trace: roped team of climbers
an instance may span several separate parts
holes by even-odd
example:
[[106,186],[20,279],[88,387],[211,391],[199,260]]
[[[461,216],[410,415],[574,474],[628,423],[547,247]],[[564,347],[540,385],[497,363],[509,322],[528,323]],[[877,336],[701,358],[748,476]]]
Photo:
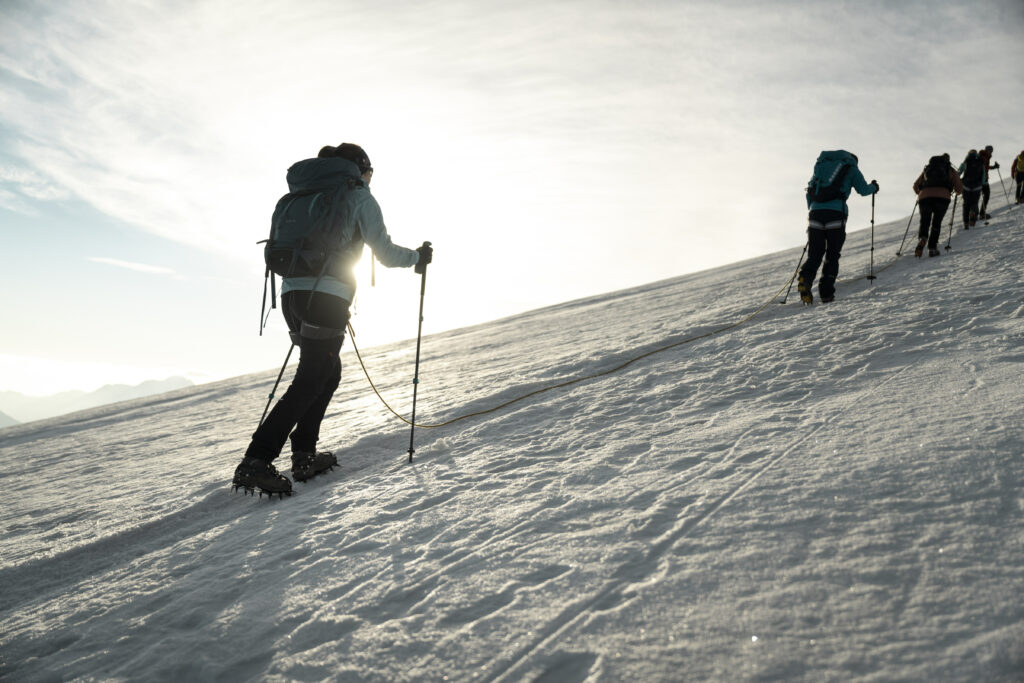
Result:
[[[289,192],[278,201],[264,255],[268,274],[282,275],[282,311],[294,346],[300,348],[300,360],[290,387],[271,412],[263,418],[234,474],[233,488],[282,496],[291,494],[291,480],[278,472],[272,463],[291,439],[292,476],[303,482],[332,468],[338,462],[331,451],[321,451],[316,448],[322,419],[340,379],[340,351],[356,286],[352,268],[366,244],[386,267],[411,267],[424,276],[433,254],[428,241],[416,250],[393,244],[384,225],[379,205],[368,190],[373,170],[366,152],[356,144],[322,147],[316,158],[299,161],[287,170]],[[813,302],[811,289],[820,267],[819,295],[822,302],[833,302],[848,213],[847,200],[854,189],[863,197],[878,193],[878,181],[866,181],[852,152],[821,151],[806,191],[808,214],[807,258],[798,274],[798,290],[805,305]],[[979,215],[988,220],[988,170],[1000,167],[991,163],[992,145],[980,153],[972,149],[956,172],[947,154],[932,157],[913,185],[920,209],[919,241],[915,253],[919,258],[927,244],[930,256],[940,255],[936,244],[952,193],[964,195],[964,230],[973,226],[979,216],[978,199],[983,197]],[[1024,150],[1014,161],[1010,176],[1016,181],[1016,203],[1024,203]]]
[[[817,286],[820,300],[826,303],[834,300],[838,265],[846,235],[845,230],[848,213],[846,202],[853,190],[864,197],[879,192],[878,181],[866,182],[859,168],[857,156],[844,150],[822,151],[815,164],[814,172],[807,188],[808,226],[807,258],[798,272],[797,289],[804,304],[813,303],[812,287],[820,266],[822,274]],[[930,257],[939,256],[938,243],[942,223],[953,194],[963,195],[963,229],[968,230],[975,225],[979,217],[986,221],[992,217],[986,212],[990,194],[988,172],[1000,168],[998,162],[992,163],[993,147],[988,144],[983,151],[971,150],[957,169],[953,167],[948,153],[931,157],[913,185],[920,211],[920,222],[915,256],[921,257],[926,246]],[[1011,176],[1016,182],[1016,204],[1024,203],[1024,150],[1011,167]]]

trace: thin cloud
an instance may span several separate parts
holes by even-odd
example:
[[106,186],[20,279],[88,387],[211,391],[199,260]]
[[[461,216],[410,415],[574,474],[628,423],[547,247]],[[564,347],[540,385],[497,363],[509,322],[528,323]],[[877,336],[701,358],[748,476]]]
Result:
[[163,275],[176,275],[176,271],[170,268],[126,261],[104,257],[89,257],[88,260],[94,262],[114,266],[139,272]]
[[33,202],[44,202],[64,200],[71,198],[71,193],[34,171],[9,165],[0,165],[0,208],[29,216],[37,216],[40,212],[33,206]]
[[[537,217],[564,213],[567,196],[575,207],[606,206],[610,201],[679,206],[681,211],[707,206],[711,220],[743,236],[752,226],[730,208],[735,202],[727,169],[758,167],[766,157],[794,179],[743,184],[744,204],[767,207],[782,187],[794,187],[793,215],[801,213],[800,187],[815,151],[832,145],[856,148],[865,160],[898,155],[907,160],[901,174],[916,175],[919,151],[938,143],[911,138],[920,126],[919,102],[931,102],[937,87],[949,93],[976,91],[977,81],[1007,73],[979,67],[978,56],[1005,54],[1022,24],[1006,2],[988,3],[984,26],[963,28],[973,37],[951,45],[925,38],[959,24],[971,9],[956,2],[914,3],[880,17],[849,1],[812,9],[801,2],[776,3],[766,12],[755,2],[643,2],[640,9],[607,2],[526,2],[498,9],[466,1],[350,6],[336,13],[332,5],[268,0],[240,16],[233,3],[205,2],[198,9],[130,4],[97,14],[72,4],[14,3],[22,9],[9,17],[11,42],[0,48],[0,68],[19,79],[18,88],[0,88],[4,125],[16,133],[10,152],[103,213],[163,238],[248,261],[283,185],[283,169],[304,152],[311,155],[325,142],[356,136],[375,158],[395,158],[424,178],[435,163],[475,171],[459,178],[479,207],[505,205],[526,186]],[[516,220],[545,236],[554,224],[583,238],[631,219],[599,210],[615,220],[577,222]],[[953,95],[936,120],[974,133],[978,102]],[[416,202],[385,202],[397,225],[431,226]],[[659,225],[642,228],[671,234],[677,222],[665,211]],[[791,230],[782,216],[777,227],[760,226],[757,235]],[[1010,107],[1013,99],[993,97],[986,107]],[[423,182],[401,185],[403,200]],[[294,64],[325,64],[324,69],[295,70]],[[824,49],[821,36],[832,36],[838,23],[844,27]],[[880,195],[881,212],[896,193]],[[643,263],[642,247],[626,258]],[[456,216],[468,226],[479,216]],[[996,13],[1009,28],[991,24]]]
[[29,205],[21,195],[6,189],[0,186],[0,209],[4,209],[9,211],[27,216],[34,217],[39,215],[38,211]]

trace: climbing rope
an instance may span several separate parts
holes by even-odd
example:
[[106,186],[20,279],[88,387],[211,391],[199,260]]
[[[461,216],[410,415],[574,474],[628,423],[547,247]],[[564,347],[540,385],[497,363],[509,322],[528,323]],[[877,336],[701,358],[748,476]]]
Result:
[[[352,346],[370,386],[385,407],[402,422],[417,428],[432,429],[444,427],[463,420],[496,412],[518,402],[540,394],[616,373],[641,360],[674,348],[718,335],[742,326],[766,309],[772,302],[777,300],[784,290],[790,287],[797,276],[796,271],[787,282],[770,298],[751,313],[738,321],[705,333],[697,335],[659,347],[636,356],[610,369],[558,383],[529,392],[490,408],[465,414],[440,423],[432,424],[413,423],[393,409],[379,391],[373,382],[362,357],[355,342],[355,336],[351,324],[348,325]],[[866,279],[868,275],[863,275],[838,282],[848,283]],[[895,260],[875,272],[883,272],[893,265],[900,258],[898,254]]]

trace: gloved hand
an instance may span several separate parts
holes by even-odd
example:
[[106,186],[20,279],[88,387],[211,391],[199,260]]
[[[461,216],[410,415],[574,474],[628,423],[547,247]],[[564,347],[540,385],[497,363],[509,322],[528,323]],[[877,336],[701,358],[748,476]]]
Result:
[[999,169],[1000,167],[999,163],[997,162],[996,161],[993,165],[994,170],[995,169]]
[[414,268],[415,273],[423,275],[426,271],[426,266],[432,262],[432,256],[433,250],[429,242],[424,242],[424,244],[416,249],[419,254],[419,259]]
[[878,193],[880,189],[879,184],[876,180],[872,180],[870,184],[874,186],[874,193]]

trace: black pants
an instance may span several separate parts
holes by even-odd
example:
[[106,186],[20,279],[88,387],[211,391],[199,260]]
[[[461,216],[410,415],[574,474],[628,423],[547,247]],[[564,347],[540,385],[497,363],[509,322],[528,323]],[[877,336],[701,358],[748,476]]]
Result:
[[1016,178],[1016,186],[1015,199],[1017,203],[1024,202],[1024,172],[1017,171]]
[[969,190],[965,188],[963,192],[963,222],[965,226],[969,226],[972,217],[977,217],[978,211],[978,204],[981,193],[981,188]]
[[986,211],[987,206],[990,196],[990,186],[986,184],[982,186],[982,195],[981,208],[978,216],[984,218]]
[[298,366],[290,386],[252,437],[246,456],[272,461],[279,455],[290,433],[293,451],[314,451],[319,437],[320,426],[331,399],[340,382],[341,364],[339,355],[349,317],[349,301],[321,292],[292,291],[282,295],[282,311],[293,340],[299,346],[300,354]]
[[950,203],[950,199],[942,198],[927,198],[919,200],[920,216],[919,239],[927,239],[929,249],[936,249],[942,226],[942,221]]
[[845,227],[846,217],[841,211],[817,210],[809,213],[808,244],[807,258],[800,272],[800,276],[810,289],[821,265],[821,278],[818,285],[819,296],[823,299],[831,299],[835,292],[835,283],[838,273],[840,253],[846,238]]

